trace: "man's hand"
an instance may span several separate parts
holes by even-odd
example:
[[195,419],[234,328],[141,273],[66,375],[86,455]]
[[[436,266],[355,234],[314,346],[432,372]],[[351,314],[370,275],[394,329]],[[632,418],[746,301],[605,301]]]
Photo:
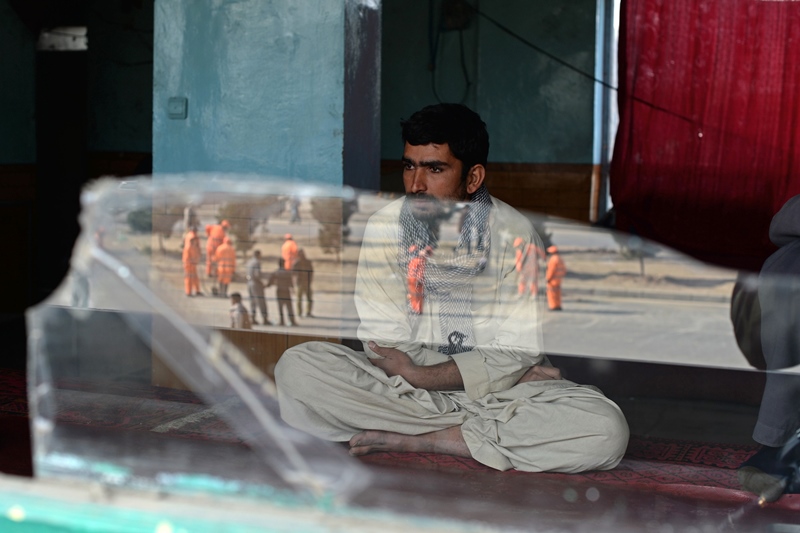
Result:
[[370,358],[369,361],[375,366],[383,370],[390,377],[397,375],[401,376],[411,383],[412,376],[414,371],[417,367],[406,353],[394,348],[378,346],[374,341],[368,343],[369,349],[383,358]]
[[540,365],[535,365],[537,366],[530,367],[517,382],[517,384],[533,381],[554,380],[558,380],[562,379],[560,370],[554,367],[548,367]]
[[451,360],[431,366],[417,366],[406,353],[394,348],[378,346],[374,341],[370,341],[367,346],[376,354],[383,358],[370,358],[369,361],[375,366],[383,370],[389,377],[400,375],[410,384],[414,387],[429,390],[463,390],[463,380],[456,364]]

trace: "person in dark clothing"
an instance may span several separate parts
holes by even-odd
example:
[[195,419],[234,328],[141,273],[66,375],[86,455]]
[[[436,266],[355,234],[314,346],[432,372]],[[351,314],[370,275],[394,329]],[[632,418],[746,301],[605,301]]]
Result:
[[300,198],[292,196],[289,201],[290,209],[290,223],[294,224],[301,222],[301,218],[299,212],[300,202]]
[[[740,466],[738,475],[744,489],[761,495],[763,501],[773,501],[783,493],[800,493],[800,442],[800,375],[780,371],[800,364],[800,328],[796,327],[800,319],[800,194],[788,200],[773,218],[769,230],[770,240],[780,248],[766,260],[759,275],[757,291],[760,318],[751,312],[753,319],[760,322],[760,342],[767,373],[766,383],[753,436],[754,440],[763,445],[759,451]],[[736,320],[733,327],[748,323],[742,320]],[[747,327],[759,327],[756,322]]]
[[274,272],[270,276],[267,287],[276,286],[276,294],[280,319],[280,325],[285,325],[284,316],[284,309],[285,307],[289,321],[292,326],[297,325],[292,307],[292,292],[294,285],[292,272],[285,269],[285,264],[282,258],[278,260],[279,268]]
[[297,316],[303,316],[303,298],[307,300],[306,313],[306,317],[312,317],[313,293],[312,289],[313,269],[313,264],[307,257],[304,250],[300,248],[293,270],[295,278],[297,305]]
[[246,268],[246,276],[251,308],[252,324],[258,324],[257,319],[257,310],[261,311],[264,325],[270,325],[271,323],[268,319],[268,315],[261,270],[261,254],[259,250],[255,250],[252,257],[248,262]]

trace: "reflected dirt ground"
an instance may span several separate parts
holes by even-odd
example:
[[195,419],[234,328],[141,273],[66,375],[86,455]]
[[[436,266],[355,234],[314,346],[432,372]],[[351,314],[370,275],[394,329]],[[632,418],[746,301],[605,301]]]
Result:
[[[563,283],[564,313],[543,313],[545,349],[551,353],[735,368],[750,368],[736,346],[729,318],[729,305],[736,272],[706,264],[655,244],[644,259],[626,253],[619,243],[626,241],[612,232],[559,219],[542,218],[535,213],[526,213],[558,246],[569,271]],[[300,222],[292,222],[288,207],[251,223],[253,248],[238,253],[236,273],[227,293],[240,292],[248,309],[247,284],[244,278],[246,262],[254,248],[262,251],[262,270],[266,275],[276,269],[284,234],[290,233],[314,265],[314,317],[298,317],[298,326],[291,329],[292,333],[330,337],[355,338],[358,319],[351,299],[363,230],[370,215],[392,201],[393,197],[362,193],[358,198],[358,208],[348,222],[349,233],[337,251],[321,245],[319,235],[322,226],[312,214],[312,198],[302,198],[299,209]],[[147,255],[163,296],[193,324],[228,328],[229,299],[212,295],[216,280],[205,275],[203,262],[198,269],[203,297],[184,298],[181,254],[183,226],[176,214],[170,236],[133,233],[125,220],[125,213],[117,214],[117,241],[134,253]],[[91,283],[89,306],[98,309],[125,309],[128,304],[103,291],[105,283]],[[200,227],[219,222],[221,203],[207,203],[197,208]],[[270,317],[277,317],[275,288],[266,289]],[[255,325],[258,331],[290,331],[278,326]],[[539,294],[544,299],[543,264]],[[69,305],[69,294],[63,293],[60,303]],[[201,229],[201,248],[205,256],[205,239]],[[96,271],[90,278],[104,274]]]

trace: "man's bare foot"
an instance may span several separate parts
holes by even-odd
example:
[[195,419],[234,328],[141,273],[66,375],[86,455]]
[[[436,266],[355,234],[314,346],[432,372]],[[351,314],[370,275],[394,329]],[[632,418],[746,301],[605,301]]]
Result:
[[363,455],[375,452],[387,452],[391,451],[404,452],[428,452],[467,457],[472,457],[462,435],[460,425],[445,429],[419,435],[408,435],[392,432],[372,430],[364,431],[352,437],[349,443],[351,455]]

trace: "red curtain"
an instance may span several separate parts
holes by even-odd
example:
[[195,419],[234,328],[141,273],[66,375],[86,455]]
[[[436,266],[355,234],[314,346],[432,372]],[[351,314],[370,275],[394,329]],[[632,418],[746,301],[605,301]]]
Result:
[[617,228],[663,243],[706,261],[730,267],[758,270],[766,257],[775,249],[768,239],[769,221],[786,200],[800,191],[800,2],[773,0],[623,0],[620,20],[619,57],[620,70],[619,95],[620,123],[610,170],[610,190],[617,217]]

